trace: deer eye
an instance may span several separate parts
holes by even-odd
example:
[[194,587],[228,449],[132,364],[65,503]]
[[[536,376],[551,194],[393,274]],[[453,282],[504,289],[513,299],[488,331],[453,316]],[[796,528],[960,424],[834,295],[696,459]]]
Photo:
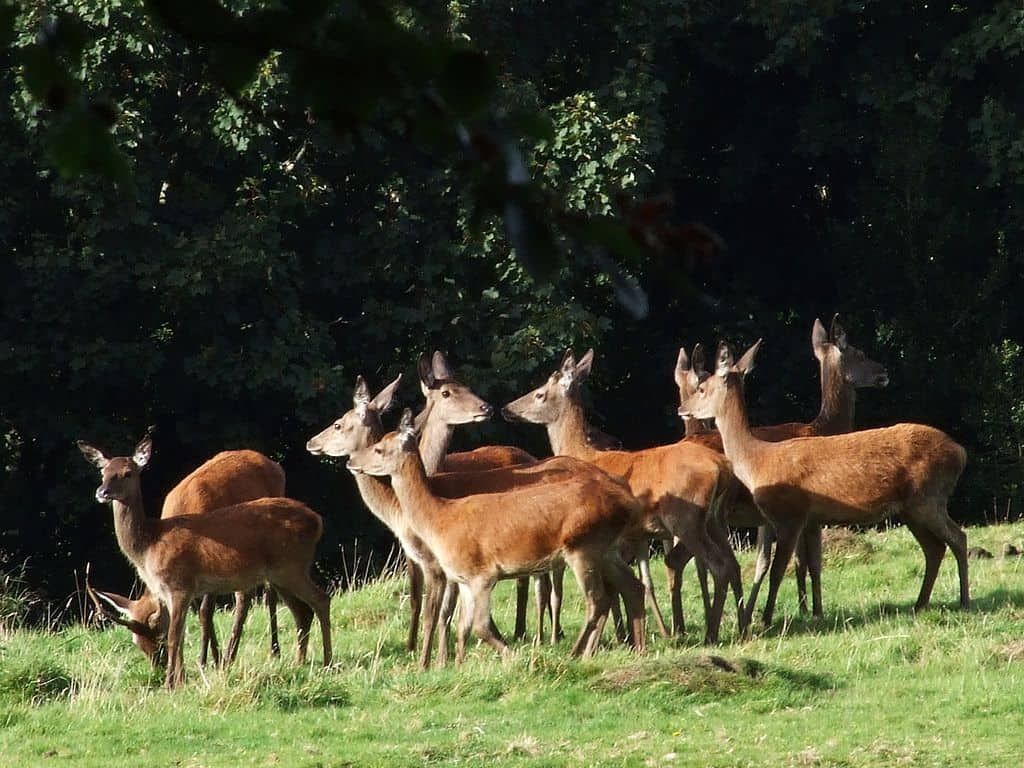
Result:
[[374,449],[374,453],[378,455],[383,455],[383,450],[379,447],[375,447]]
[[451,394],[450,391],[446,390],[442,390],[441,393],[443,398],[449,398]]
[[699,389],[697,390],[699,394],[704,395],[706,394],[706,389],[703,385],[697,388]]
[[340,422],[336,422],[333,426],[336,431],[337,431],[341,430],[342,426]]
[[544,393],[539,391],[535,393],[535,399],[539,400],[543,400],[544,398]]

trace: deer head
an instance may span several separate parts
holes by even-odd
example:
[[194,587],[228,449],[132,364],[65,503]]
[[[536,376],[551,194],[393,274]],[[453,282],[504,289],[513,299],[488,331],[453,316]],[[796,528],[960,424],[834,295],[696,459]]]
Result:
[[475,394],[466,386],[456,381],[446,358],[440,351],[434,351],[432,358],[423,355],[418,362],[418,372],[422,391],[432,415],[431,418],[448,425],[454,425],[486,421],[493,415],[493,407]]
[[335,457],[346,456],[372,443],[384,432],[380,418],[393,404],[394,395],[401,378],[401,373],[372,399],[365,380],[360,374],[357,378],[353,399],[353,408],[322,431],[308,440],[306,447],[309,452],[315,455],[325,455]]
[[721,413],[728,388],[742,386],[742,379],[754,366],[754,362],[762,340],[758,340],[744,354],[739,361],[735,361],[730,347],[722,341],[719,345],[716,361],[716,369],[714,374],[705,378],[691,395],[681,402],[678,415],[687,418],[708,419],[715,418]]
[[823,366],[828,366],[837,372],[845,382],[856,388],[885,388],[889,380],[886,368],[879,363],[869,358],[859,349],[848,343],[846,330],[840,325],[837,313],[833,318],[830,330],[827,334],[821,320],[816,318],[812,331],[812,346],[815,356]]
[[131,457],[108,458],[98,449],[82,441],[77,442],[78,447],[87,460],[100,470],[102,482],[96,492],[96,499],[101,503],[116,501],[123,502],[139,496],[141,484],[140,477],[142,471],[148,463],[152,454],[152,439],[147,435],[137,445]]
[[354,452],[350,457],[346,465],[349,470],[355,473],[363,473],[376,476],[392,475],[399,471],[404,461],[418,450],[418,431],[411,410],[406,408],[403,413],[397,430],[386,435],[373,445]]
[[97,613],[114,622],[129,629],[132,634],[132,641],[146,656],[154,667],[160,666],[166,662],[164,643],[169,623],[168,613],[152,593],[146,593],[137,601],[115,593],[95,590],[87,579],[86,590],[95,607]]
[[501,412],[508,421],[522,421],[541,424],[555,423],[565,411],[570,401],[578,396],[579,384],[589,376],[593,364],[594,350],[590,348],[577,363],[574,357],[572,350],[568,349],[559,368],[541,386],[506,405]]

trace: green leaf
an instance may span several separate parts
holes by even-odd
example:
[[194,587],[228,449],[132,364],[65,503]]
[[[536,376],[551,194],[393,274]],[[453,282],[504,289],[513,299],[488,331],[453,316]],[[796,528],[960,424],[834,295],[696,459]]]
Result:
[[90,110],[75,107],[67,110],[56,119],[46,138],[46,148],[52,162],[64,178],[71,178],[88,173],[94,173],[105,177],[120,185],[128,185],[131,181],[131,174],[126,160],[116,145],[112,136],[100,118]]

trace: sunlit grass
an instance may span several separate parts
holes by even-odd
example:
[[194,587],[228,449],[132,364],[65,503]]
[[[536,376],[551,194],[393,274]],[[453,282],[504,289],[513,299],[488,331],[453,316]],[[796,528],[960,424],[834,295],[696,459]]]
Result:
[[[169,694],[121,628],[72,627],[53,634],[13,628],[0,641],[0,764],[151,765],[491,765],[839,765],[848,766],[1017,764],[1023,695],[1021,666],[1024,661],[1024,558],[999,556],[1003,543],[1024,543],[1024,524],[969,530],[970,543],[991,549],[996,558],[971,561],[974,610],[956,611],[956,568],[951,556],[943,564],[930,611],[912,615],[924,559],[904,529],[836,538],[827,555],[824,583],[826,618],[820,621],[798,615],[792,579],[783,586],[776,625],[746,642],[735,642],[735,613],[727,611],[722,647],[708,650],[697,645],[702,629],[698,591],[690,572],[685,587],[689,634],[680,642],[651,636],[648,653],[638,658],[611,642],[590,662],[568,659],[569,640],[554,647],[522,644],[504,661],[486,647],[474,647],[465,666],[419,672],[404,645],[407,610],[402,577],[391,577],[335,597],[332,607],[336,661],[328,671],[319,667],[320,639],[314,628],[307,666],[294,666],[294,631],[287,611],[281,610],[282,660],[270,659],[266,610],[253,607],[237,664],[230,671],[198,670],[195,618],[189,619],[188,684]],[[496,620],[503,629],[512,627],[512,584],[502,584],[495,600]],[[566,630],[578,628],[582,605],[574,585],[567,581]],[[216,618],[223,641],[231,616],[221,610]],[[747,581],[752,567],[750,553],[742,553]]]

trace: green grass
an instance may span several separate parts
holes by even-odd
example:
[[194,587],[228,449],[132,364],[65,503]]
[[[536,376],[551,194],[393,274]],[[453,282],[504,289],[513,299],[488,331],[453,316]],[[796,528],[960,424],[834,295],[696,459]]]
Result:
[[[1003,542],[1024,542],[1024,524],[970,529],[970,544],[988,547],[997,558],[971,561],[974,610],[955,610],[956,570],[951,556],[944,561],[931,609],[915,617],[909,610],[917,592],[924,558],[903,528],[844,539],[828,553],[824,580],[826,619],[820,623],[797,615],[792,578],[784,586],[777,625],[747,642],[735,642],[735,615],[727,611],[724,645],[708,651],[696,644],[702,627],[696,585],[689,571],[686,587],[690,632],[682,643],[651,636],[649,651],[640,658],[610,643],[590,662],[571,661],[566,640],[555,648],[524,645],[507,661],[478,645],[464,666],[420,673],[403,645],[406,612],[401,579],[391,578],[336,597],[332,606],[336,662],[330,670],[292,666],[292,624],[282,610],[283,661],[269,660],[266,612],[253,608],[238,664],[229,673],[197,670],[194,618],[189,625],[189,680],[184,688],[168,694],[121,628],[94,629],[77,626],[53,634],[14,629],[0,636],[0,765],[301,766],[384,765],[606,765],[943,766],[1019,764],[1024,702],[1024,587],[1024,558],[999,558]],[[499,626],[511,626],[510,585],[503,585],[495,601]],[[567,586],[567,630],[578,627],[581,606],[574,584]],[[223,639],[230,617],[219,611],[218,630]],[[314,631],[310,657],[319,655],[319,637]],[[750,579],[750,552],[741,556]]]

